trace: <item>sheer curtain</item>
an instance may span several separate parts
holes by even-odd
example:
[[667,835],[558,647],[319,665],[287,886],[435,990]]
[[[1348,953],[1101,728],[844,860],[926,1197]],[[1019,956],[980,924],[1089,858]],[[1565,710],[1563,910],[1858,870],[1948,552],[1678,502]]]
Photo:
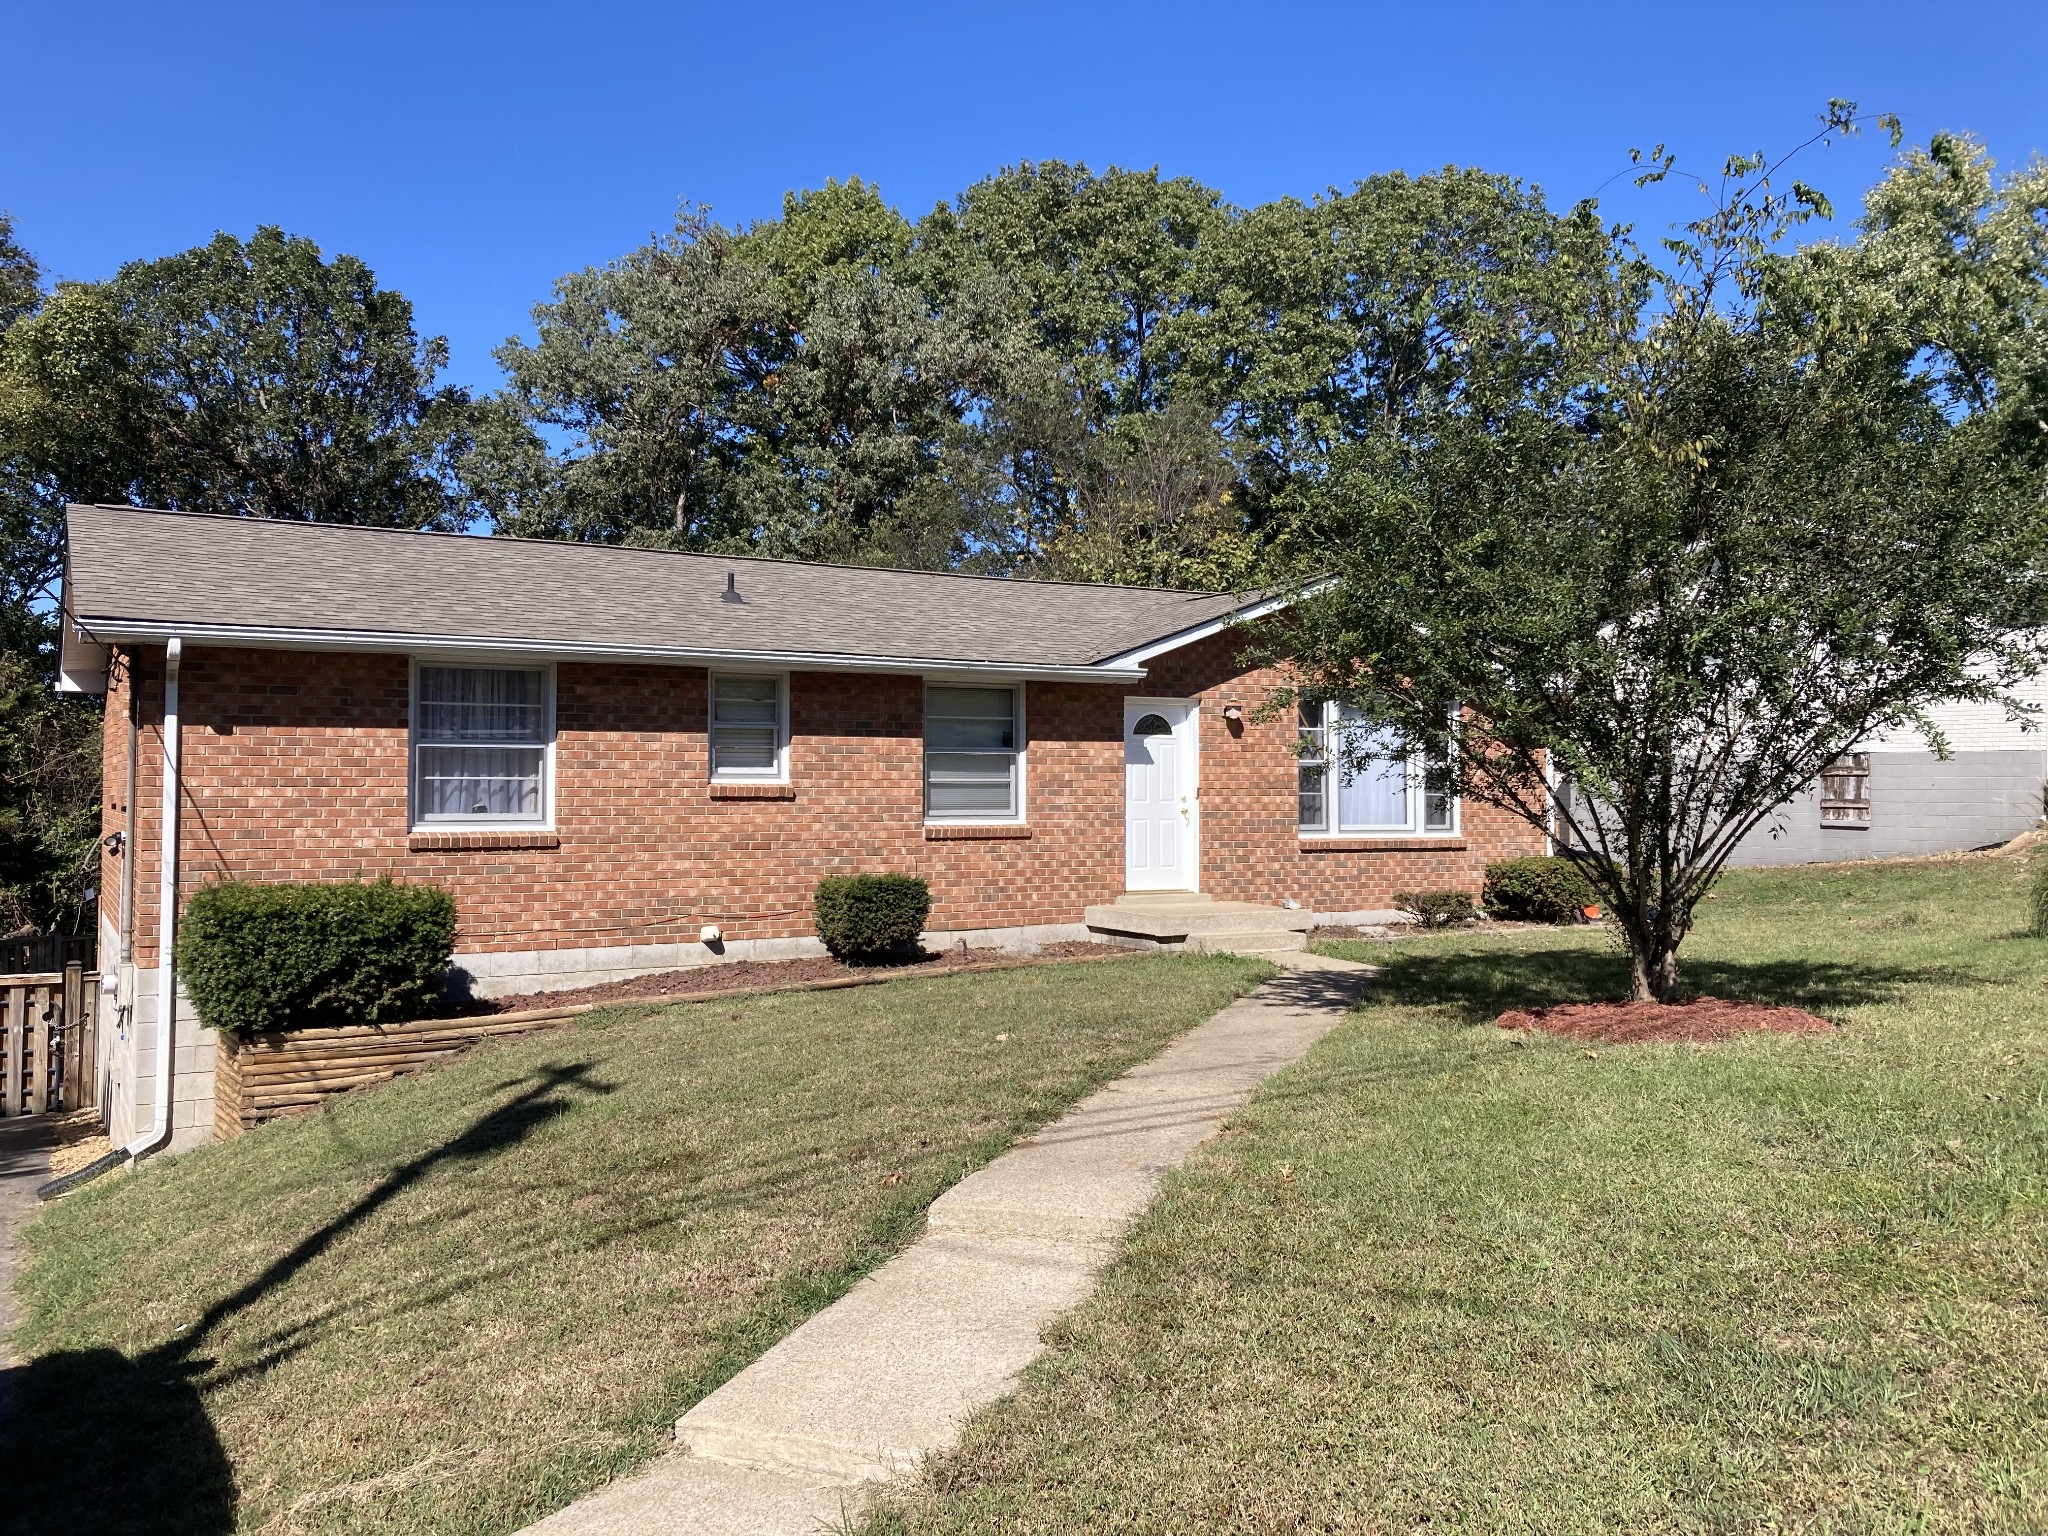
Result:
[[1339,831],[1403,829],[1410,828],[1410,773],[1407,759],[1399,754],[1400,742],[1396,734],[1366,723],[1347,713],[1342,724],[1344,762],[1338,797]]
[[544,774],[547,724],[544,673],[539,670],[424,666],[418,668],[416,798],[420,820],[541,820],[545,813]]

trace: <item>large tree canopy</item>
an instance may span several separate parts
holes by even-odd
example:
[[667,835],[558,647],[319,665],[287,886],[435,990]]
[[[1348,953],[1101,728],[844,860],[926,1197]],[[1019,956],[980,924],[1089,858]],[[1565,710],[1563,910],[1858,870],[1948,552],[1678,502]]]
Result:
[[1377,178],[1309,205],[1285,202],[1244,213],[1189,179],[1044,161],[1001,171],[911,225],[859,181],[790,196],[780,218],[731,231],[688,209],[673,232],[607,267],[568,275],[536,314],[537,339],[510,342],[499,355],[513,383],[471,464],[478,495],[510,532],[1179,585],[1237,587],[1304,559],[1320,540],[1286,537],[1331,451],[1474,371],[1543,367],[1541,358],[1458,354],[1446,329],[1468,310],[1508,311],[1549,294],[1552,270],[1585,264],[1605,233],[1587,214],[1553,215],[1530,189],[1477,171]]
[[73,924],[85,917],[97,826],[97,709],[53,696],[56,582],[62,565],[62,509],[68,501],[128,501],[195,511],[411,527],[459,527],[469,519],[453,469],[469,440],[472,409],[464,392],[435,385],[446,346],[416,337],[409,303],[352,256],[325,259],[313,243],[265,227],[246,243],[226,234],[181,255],[127,265],[103,284],[67,284],[46,295],[37,268],[0,216],[0,684],[0,923]]
[[[992,339],[975,321],[970,297],[942,316],[902,270],[910,226],[858,182],[787,199],[783,219],[735,233],[686,208],[673,232],[608,266],[568,275],[536,314],[537,342],[507,342],[499,357],[513,383],[501,419],[483,434],[473,483],[508,532],[889,563],[950,564],[966,553],[958,518],[936,500],[940,466],[992,367]],[[552,459],[541,448],[545,432],[562,444]]]
[[71,499],[117,499],[190,510],[405,527],[454,527],[464,520],[450,469],[466,442],[470,406],[463,391],[434,384],[447,355],[444,341],[416,336],[410,304],[400,293],[378,287],[368,266],[347,254],[327,260],[312,242],[263,227],[246,243],[229,234],[176,256],[126,265],[105,283],[66,285],[10,333],[5,365],[6,432],[35,459],[55,492]]
[[[2034,628],[2048,619],[2048,165],[2000,179],[1980,148],[1940,137],[1904,158],[1869,197],[1853,238],[1791,248],[1785,234],[1822,200],[1751,157],[1729,162],[1717,209],[1648,256],[1618,237],[1591,286],[1581,270],[1533,281],[1525,303],[1434,316],[1450,353],[1536,358],[1542,365],[1471,372],[1383,430],[1344,444],[1315,492],[1320,527],[1338,535],[1332,588],[1301,611],[1288,642],[1314,690],[1348,699],[1445,764],[1463,792],[1558,829],[1607,898],[1634,960],[1636,995],[1669,1000],[1677,990],[1677,953],[1697,903],[1737,843],[1857,739],[1911,722],[1940,697],[1995,697],[2033,662]],[[1577,792],[1553,813],[1545,771],[1564,774]],[[1836,104],[1826,131],[1852,129],[1853,109]]]
[[[98,831],[99,712],[90,702],[57,699],[48,686],[56,664],[52,584],[61,563],[61,527],[51,513],[46,485],[22,442],[0,435],[0,607],[0,930],[74,928],[85,918]],[[16,239],[12,220],[0,212],[0,358],[5,358],[13,332],[41,310],[45,299],[38,265]]]

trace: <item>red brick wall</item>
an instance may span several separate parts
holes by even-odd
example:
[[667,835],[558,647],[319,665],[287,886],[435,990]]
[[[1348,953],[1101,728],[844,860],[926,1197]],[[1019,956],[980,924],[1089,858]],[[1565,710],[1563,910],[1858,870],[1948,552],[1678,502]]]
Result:
[[[1322,849],[1295,836],[1290,720],[1226,726],[1219,706],[1237,701],[1249,715],[1274,677],[1243,672],[1232,659],[1239,640],[1218,639],[1162,659],[1142,686],[1034,682],[1026,690],[1028,837],[926,831],[921,818],[921,682],[917,677],[795,673],[790,683],[791,799],[714,799],[705,762],[706,673],[697,669],[565,662],[557,667],[556,847],[423,848],[407,834],[407,663],[404,657],[188,648],[181,671],[185,796],[180,886],[188,891],[209,879],[308,880],[392,876],[446,885],[457,896],[463,952],[693,941],[701,923],[716,922],[733,941],[809,933],[809,892],[823,873],[899,869],[931,880],[937,930],[1072,922],[1122,889],[1122,703],[1127,692],[1200,697],[1203,886],[1220,898],[1293,899],[1325,912],[1387,907],[1395,890],[1456,885],[1476,890],[1483,862],[1509,851],[1541,851],[1539,835],[1467,806],[1466,838],[1398,848]],[[144,650],[135,927],[137,963],[153,966],[163,652]],[[126,768],[124,668],[108,697],[106,830],[122,827]],[[109,858],[102,885],[112,910],[120,872]]]
[[[1271,669],[1246,670],[1238,660],[1247,642],[1231,633],[1168,654],[1151,663],[1143,691],[1161,696],[1199,698],[1202,888],[1220,899],[1275,902],[1291,898],[1313,911],[1332,913],[1390,909],[1397,892],[1440,889],[1480,890],[1487,862],[1545,849],[1543,835],[1507,813],[1467,801],[1461,808],[1460,835],[1396,839],[1306,839],[1297,833],[1297,760],[1290,749],[1297,730],[1292,710],[1262,722],[1251,717],[1284,677]],[[1221,710],[1234,702],[1246,718],[1229,723]]]

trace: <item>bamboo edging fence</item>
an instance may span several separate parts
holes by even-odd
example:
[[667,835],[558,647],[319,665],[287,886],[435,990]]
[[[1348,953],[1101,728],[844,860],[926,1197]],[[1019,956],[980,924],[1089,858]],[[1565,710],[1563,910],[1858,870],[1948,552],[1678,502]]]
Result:
[[215,1058],[214,1133],[217,1140],[232,1140],[270,1119],[310,1111],[340,1094],[414,1073],[492,1038],[518,1036],[559,1026],[598,1009],[710,1004],[770,994],[839,990],[916,979],[1009,970],[1045,964],[1087,963],[1132,958],[1145,951],[1113,949],[1099,955],[1025,958],[828,979],[611,999],[489,1015],[377,1025],[346,1026],[242,1036],[223,1031],[218,1035]]

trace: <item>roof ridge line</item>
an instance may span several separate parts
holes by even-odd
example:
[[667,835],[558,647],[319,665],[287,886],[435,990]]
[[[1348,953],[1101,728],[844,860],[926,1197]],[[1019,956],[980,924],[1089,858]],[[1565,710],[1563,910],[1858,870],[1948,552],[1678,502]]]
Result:
[[761,555],[715,553],[569,539],[549,539],[497,533],[482,534],[436,529],[424,529],[148,507],[114,503],[69,503],[84,510],[102,510],[150,517],[177,518],[241,525],[254,524],[360,533],[434,537],[484,544],[513,544],[643,555],[679,557],[695,561],[729,561],[891,575],[943,577],[960,580],[1126,593],[1152,593],[1185,598],[1239,598],[1239,594],[1217,590],[1158,587],[906,567],[790,559]]

